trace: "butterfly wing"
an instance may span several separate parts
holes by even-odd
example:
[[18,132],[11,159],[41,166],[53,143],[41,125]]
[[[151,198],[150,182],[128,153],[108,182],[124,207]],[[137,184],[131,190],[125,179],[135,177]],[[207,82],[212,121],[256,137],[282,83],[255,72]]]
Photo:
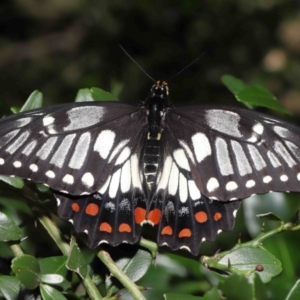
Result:
[[63,191],[72,195],[91,194],[98,191],[107,181],[108,177],[112,175],[114,169],[123,164],[131,156],[137,141],[141,139],[146,125],[146,118],[137,106],[112,102],[106,103],[81,103],[65,105],[43,109],[39,109],[18,114],[0,120],[0,173],[4,175],[12,175],[46,184],[56,191]]
[[174,140],[179,140],[179,146],[170,153],[174,155],[179,149],[183,153],[182,157],[186,160],[198,189],[207,197],[224,201],[247,198],[253,194],[266,193],[272,191],[300,191],[300,128],[257,112],[235,108],[213,107],[200,107],[196,105],[188,106],[175,108],[166,117],[166,136],[173,135]]

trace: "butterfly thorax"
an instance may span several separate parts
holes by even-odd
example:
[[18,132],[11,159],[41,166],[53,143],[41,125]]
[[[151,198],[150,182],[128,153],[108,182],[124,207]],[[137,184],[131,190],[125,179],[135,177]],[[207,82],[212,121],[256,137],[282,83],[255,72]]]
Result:
[[161,136],[166,109],[168,105],[168,84],[164,81],[157,81],[152,87],[149,95],[146,101],[146,106],[148,121],[148,129],[146,141],[144,149],[143,158],[143,174],[146,180],[148,192],[151,194],[158,175],[158,167],[160,163],[162,156],[161,140]]

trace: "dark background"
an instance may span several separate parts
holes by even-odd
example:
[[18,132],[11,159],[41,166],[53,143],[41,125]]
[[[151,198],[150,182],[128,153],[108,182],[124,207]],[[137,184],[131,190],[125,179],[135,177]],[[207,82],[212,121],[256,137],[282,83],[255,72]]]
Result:
[[193,101],[230,104],[235,102],[232,96],[219,81],[222,75],[228,73],[240,78],[249,83],[260,83],[266,86],[295,113],[300,114],[300,63],[299,59],[300,45],[300,1],[266,0],[168,1],[127,1],[39,0],[2,0],[0,6],[0,92],[1,110],[8,113],[8,106],[20,106],[32,91],[37,89],[44,93],[46,105],[73,101],[79,88],[97,86],[117,94],[120,100],[137,101],[144,99],[152,83],[122,51],[118,45],[119,42],[141,66],[155,79],[168,79],[201,55],[205,53],[195,64],[170,81],[171,97],[173,101]]
[[[10,114],[10,106],[21,106],[32,91],[38,89],[44,94],[45,105],[73,102],[79,88],[98,86],[113,93],[121,100],[137,102],[145,98],[152,83],[124,53],[117,44],[122,45],[143,69],[155,79],[168,79],[203,54],[198,61],[182,73],[169,81],[172,101],[208,103],[239,105],[231,94],[221,83],[221,76],[227,73],[242,79],[247,83],[259,83],[270,89],[293,114],[293,122],[300,122],[300,0],[217,0],[155,1],[111,0],[107,1],[69,0],[2,0],[0,4],[0,115]],[[179,286],[184,284],[183,279],[188,279],[189,283],[180,292],[199,294],[206,292],[216,280],[202,270],[204,278],[195,280],[187,266],[195,261],[186,261],[182,258],[173,264],[177,256],[157,258],[157,267],[150,270],[141,284],[154,287],[150,299],[156,299],[166,291],[178,291]],[[234,246],[241,233],[243,241],[248,237],[257,235],[260,228],[249,214],[250,208],[259,202],[260,212],[277,211],[280,216],[287,219],[293,215],[299,206],[299,195],[291,195],[287,202],[285,196],[279,195],[266,199],[262,197],[245,201],[244,212],[239,213],[234,233],[221,234],[217,241],[204,246],[202,254],[212,254],[219,249],[223,250]],[[283,264],[283,273],[261,289],[268,299],[283,299],[299,276],[299,241],[292,235],[286,233],[264,244]]]

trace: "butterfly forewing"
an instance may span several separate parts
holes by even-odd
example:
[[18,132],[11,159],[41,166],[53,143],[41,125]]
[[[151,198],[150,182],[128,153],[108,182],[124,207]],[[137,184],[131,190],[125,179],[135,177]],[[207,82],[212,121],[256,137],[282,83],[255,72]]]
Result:
[[274,191],[300,191],[299,181],[300,177],[300,132],[299,128],[261,114],[242,109],[218,107],[201,107],[193,105],[176,108],[167,115],[165,132],[168,139],[171,135],[174,141],[178,140],[188,162],[195,182],[204,195],[210,198],[225,201],[245,198],[253,194]]
[[131,155],[137,144],[141,142],[145,130],[146,120],[143,114],[139,113],[139,108],[135,106],[114,103],[99,104],[89,103],[66,105],[48,109],[43,109],[22,113],[0,121],[0,173],[6,175],[13,175],[29,179],[49,185],[52,189],[76,195],[95,193],[104,185],[115,169],[119,168]]

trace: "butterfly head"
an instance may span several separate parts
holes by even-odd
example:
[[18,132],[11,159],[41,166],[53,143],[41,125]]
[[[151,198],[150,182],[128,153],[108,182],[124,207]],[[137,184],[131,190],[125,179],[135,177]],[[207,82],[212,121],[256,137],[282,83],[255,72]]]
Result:
[[153,85],[150,92],[150,96],[152,99],[152,97],[164,99],[167,99],[169,95],[169,91],[168,84],[166,81],[158,80]]

